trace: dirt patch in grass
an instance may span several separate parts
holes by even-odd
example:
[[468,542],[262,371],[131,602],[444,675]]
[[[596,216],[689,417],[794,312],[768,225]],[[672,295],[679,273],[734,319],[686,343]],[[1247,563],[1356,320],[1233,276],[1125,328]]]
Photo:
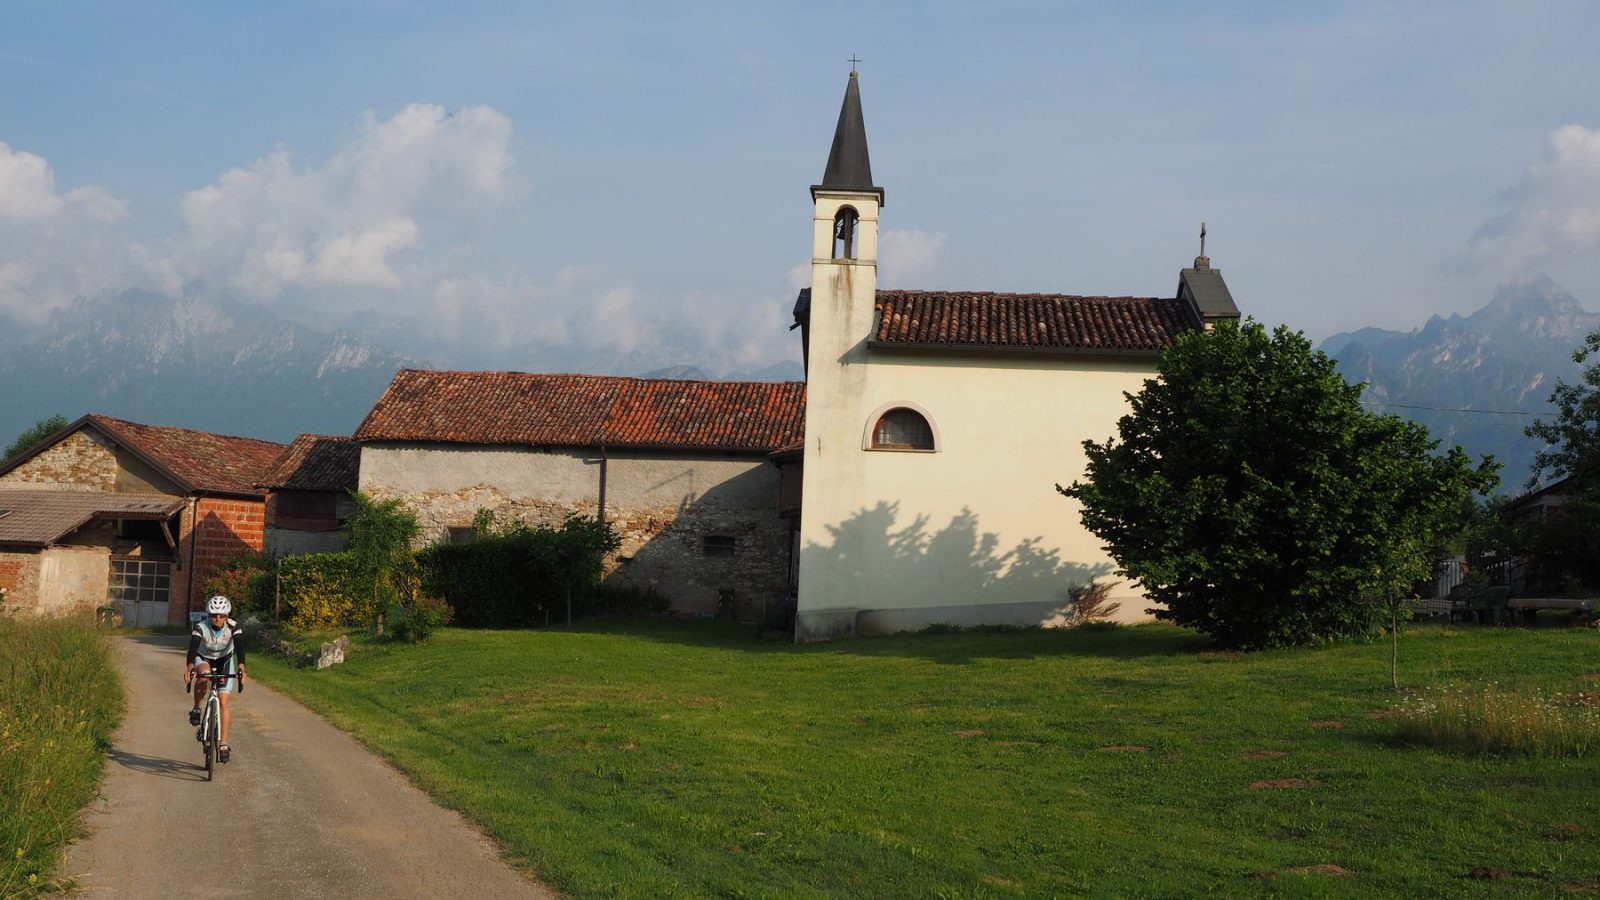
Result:
[[1286,756],[1285,751],[1267,749],[1259,749],[1249,751],[1243,754],[1246,759],[1274,759]]
[[1564,842],[1574,840],[1583,833],[1582,827],[1574,823],[1563,823],[1556,826],[1544,834],[1551,841]]
[[1130,753],[1146,753],[1150,749],[1146,746],[1138,745],[1110,745],[1097,748],[1099,752]]
[[1040,742],[1028,740],[1017,740],[1013,741],[995,741],[994,744],[998,746],[1010,746],[1033,747],[1037,747],[1041,746]]
[[1326,720],[1315,720],[1308,723],[1310,728],[1317,729],[1341,729],[1345,727],[1345,721],[1337,719],[1328,719]]
[[1473,880],[1497,881],[1509,879],[1510,875],[1507,871],[1498,867],[1486,866],[1478,866],[1470,870],[1466,877]]
[[985,874],[981,877],[984,882],[993,886],[1016,892],[1020,892],[1024,890],[1024,885],[1018,881],[994,875]]
[[965,738],[980,736],[984,733],[982,729],[962,729],[951,732],[955,736]]
[[1291,867],[1285,870],[1293,874],[1319,874],[1343,877],[1352,877],[1354,873],[1340,865],[1323,863],[1314,865]]
[[1250,790],[1300,788],[1318,786],[1321,782],[1313,780],[1298,778],[1287,778],[1283,779],[1268,779],[1255,781],[1249,784]]
[[1587,706],[1591,707],[1600,706],[1600,691],[1580,691],[1572,694],[1568,696],[1568,701],[1571,705],[1578,706]]
[[1571,893],[1590,894],[1600,894],[1600,880],[1562,885],[1563,889]]
[[1391,718],[1397,715],[1399,710],[1391,709],[1384,709],[1372,710],[1367,714],[1367,718],[1373,720],[1379,720]]

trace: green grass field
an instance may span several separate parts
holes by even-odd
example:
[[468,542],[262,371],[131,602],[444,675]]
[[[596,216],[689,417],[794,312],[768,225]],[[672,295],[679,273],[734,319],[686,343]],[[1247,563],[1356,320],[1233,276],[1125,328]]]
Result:
[[53,872],[61,847],[74,835],[78,812],[92,798],[110,740],[122,713],[123,695],[109,640],[87,619],[16,619],[0,615],[0,898],[26,896],[58,886]]
[[[466,812],[538,878],[578,896],[1181,896],[1545,896],[1600,889],[1600,758],[1493,757],[1397,743],[1386,642],[1242,655],[1207,651],[1192,633],[1160,625],[1112,630],[903,636],[797,647],[718,624],[626,621],[539,632],[443,631],[424,647],[360,644],[349,663],[320,673],[253,657],[252,673],[300,698],[391,760],[445,804]],[[1402,682],[1412,686],[1488,683],[1559,693],[1600,690],[1600,633],[1593,629],[1426,629],[1412,630],[1402,644]]]

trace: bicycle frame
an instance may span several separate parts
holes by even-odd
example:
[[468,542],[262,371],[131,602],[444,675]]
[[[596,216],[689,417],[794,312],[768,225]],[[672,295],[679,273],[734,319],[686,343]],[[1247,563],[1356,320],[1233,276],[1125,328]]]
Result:
[[219,749],[221,718],[220,688],[231,678],[238,679],[238,690],[242,692],[244,683],[237,673],[201,672],[195,671],[187,681],[186,691],[198,690],[202,678],[210,684],[202,710],[201,723],[196,733],[197,740],[201,742],[205,759],[206,781],[213,781]]

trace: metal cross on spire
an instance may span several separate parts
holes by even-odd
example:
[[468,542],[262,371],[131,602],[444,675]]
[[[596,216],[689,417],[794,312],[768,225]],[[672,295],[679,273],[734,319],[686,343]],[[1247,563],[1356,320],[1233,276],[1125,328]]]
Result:
[[1205,241],[1207,232],[1206,229],[1206,224],[1202,222],[1200,233],[1200,256],[1205,258]]
[[863,60],[857,57],[853,53],[852,57],[848,61],[852,63],[851,75],[857,74],[856,71],[857,64]]

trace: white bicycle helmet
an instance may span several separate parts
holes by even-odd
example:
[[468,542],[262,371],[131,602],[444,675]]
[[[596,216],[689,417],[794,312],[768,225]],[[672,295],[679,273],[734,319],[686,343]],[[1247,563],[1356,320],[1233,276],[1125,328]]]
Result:
[[226,615],[230,614],[232,609],[230,600],[226,597],[222,595],[217,595],[210,598],[207,602],[206,610],[209,615]]

